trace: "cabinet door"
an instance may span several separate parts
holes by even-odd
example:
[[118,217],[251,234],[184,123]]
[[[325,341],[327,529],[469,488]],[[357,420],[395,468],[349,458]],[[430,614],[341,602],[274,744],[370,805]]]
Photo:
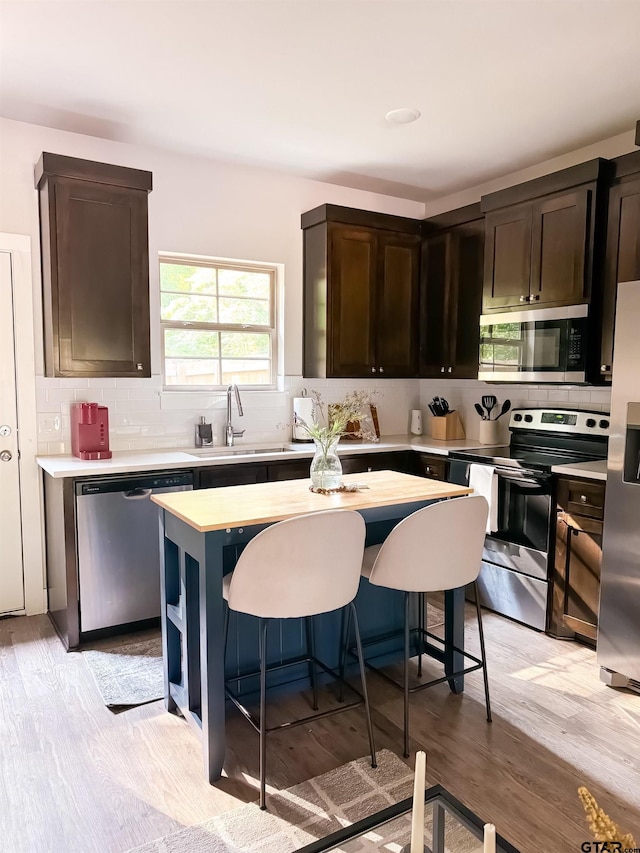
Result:
[[612,370],[615,314],[618,282],[640,280],[640,178],[613,187],[609,193],[608,224],[605,264],[605,278],[602,311],[602,326],[600,372],[603,377],[610,379]]
[[448,461],[446,456],[433,454],[419,453],[419,475],[431,479],[446,482],[448,475]]
[[223,465],[197,469],[197,488],[212,488],[260,483],[267,482],[267,465],[255,465],[243,463],[236,465]]
[[377,270],[376,257],[376,233],[371,230],[337,225],[330,227],[328,248],[330,276],[327,340],[328,361],[327,375],[331,377],[360,377],[371,376],[375,370],[375,294]]
[[571,305],[583,302],[588,297],[585,267],[590,238],[589,220],[591,213],[591,188],[582,188],[576,191],[555,196],[535,202],[533,206],[530,302],[541,305]]
[[449,283],[451,272],[451,261],[452,239],[450,232],[435,235],[426,239],[422,247],[421,293],[420,304],[420,376],[436,378],[446,374],[448,353],[447,326],[446,320],[448,311]]
[[555,617],[558,621],[559,634],[573,633],[595,642],[597,636],[602,548],[602,522],[559,511],[556,536],[555,569],[558,585],[554,592]]
[[43,242],[49,243],[42,257],[50,263],[50,277],[44,276],[45,281],[50,283],[45,319],[49,338],[47,348],[47,373],[61,376],[150,376],[147,205],[147,192],[120,187],[58,177],[50,190],[49,216],[43,218]]
[[527,303],[530,289],[532,208],[531,204],[525,204],[486,214],[485,221],[484,291],[483,300],[483,311],[517,306]]
[[412,235],[404,235],[391,232],[379,232],[377,243],[378,265],[375,324],[375,365],[376,375],[395,377],[410,377],[417,375],[418,339],[416,325],[419,290],[419,237]]
[[453,273],[450,280],[446,322],[448,331],[446,373],[454,378],[476,379],[478,374],[480,323],[483,281],[484,225],[481,220],[455,229],[452,235],[453,241],[452,261],[453,265]]

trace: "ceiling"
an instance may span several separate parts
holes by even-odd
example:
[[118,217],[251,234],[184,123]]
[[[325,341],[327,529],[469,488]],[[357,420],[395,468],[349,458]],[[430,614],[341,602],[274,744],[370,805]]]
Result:
[[[631,129],[640,115],[640,0],[219,0],[36,2],[29,0],[0,0],[0,114],[9,118],[112,139],[279,169],[303,176],[424,201],[477,184]],[[390,109],[417,108],[423,115],[415,124],[392,126],[383,118]]]

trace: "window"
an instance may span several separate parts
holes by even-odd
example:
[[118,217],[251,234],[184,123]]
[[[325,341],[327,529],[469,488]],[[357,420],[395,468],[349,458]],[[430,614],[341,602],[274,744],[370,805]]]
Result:
[[275,291],[276,269],[267,266],[167,257],[160,258],[161,324],[165,387],[173,389],[209,389],[234,383],[247,386],[271,386],[275,384]]

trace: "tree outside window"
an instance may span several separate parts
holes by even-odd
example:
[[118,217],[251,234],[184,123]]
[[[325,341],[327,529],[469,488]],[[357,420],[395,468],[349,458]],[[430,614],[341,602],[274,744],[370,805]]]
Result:
[[161,319],[165,386],[174,389],[210,389],[234,383],[247,386],[270,386],[275,384],[275,268],[260,266],[177,259],[162,257],[160,261]]

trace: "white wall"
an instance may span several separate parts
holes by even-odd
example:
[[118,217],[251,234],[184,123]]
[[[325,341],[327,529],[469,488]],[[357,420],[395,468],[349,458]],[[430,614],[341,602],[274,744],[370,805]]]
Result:
[[635,131],[629,131],[532,166],[520,171],[501,176],[485,183],[427,202],[424,215],[427,217],[458,208],[479,201],[482,195],[501,190],[599,157],[610,159],[635,151]]
[[[219,394],[188,403],[183,395],[172,399],[160,395],[159,296],[158,253],[168,251],[277,263],[284,267],[284,363],[283,393],[257,392],[248,396],[243,424],[247,429],[246,439],[270,441],[285,434],[276,424],[290,419],[289,391],[299,389],[302,366],[302,239],[299,214],[321,204],[332,203],[417,218],[424,217],[424,204],[299,178],[282,173],[234,165],[95,138],[7,120],[0,120],[0,231],[31,235],[33,254],[39,429],[39,453],[69,452],[68,407],[71,400],[102,400],[109,406],[113,449],[187,445],[193,442],[193,426],[199,414],[211,415],[221,438],[224,404]],[[52,152],[152,171],[154,188],[149,197],[149,226],[152,354],[152,379],[58,380],[43,377],[38,208],[33,172],[42,151]],[[380,399],[381,426],[386,434],[406,431],[408,410],[417,401],[418,387],[416,382],[384,383],[377,383],[384,394]],[[339,399],[346,387],[363,387],[362,381],[319,384],[329,399]]]

